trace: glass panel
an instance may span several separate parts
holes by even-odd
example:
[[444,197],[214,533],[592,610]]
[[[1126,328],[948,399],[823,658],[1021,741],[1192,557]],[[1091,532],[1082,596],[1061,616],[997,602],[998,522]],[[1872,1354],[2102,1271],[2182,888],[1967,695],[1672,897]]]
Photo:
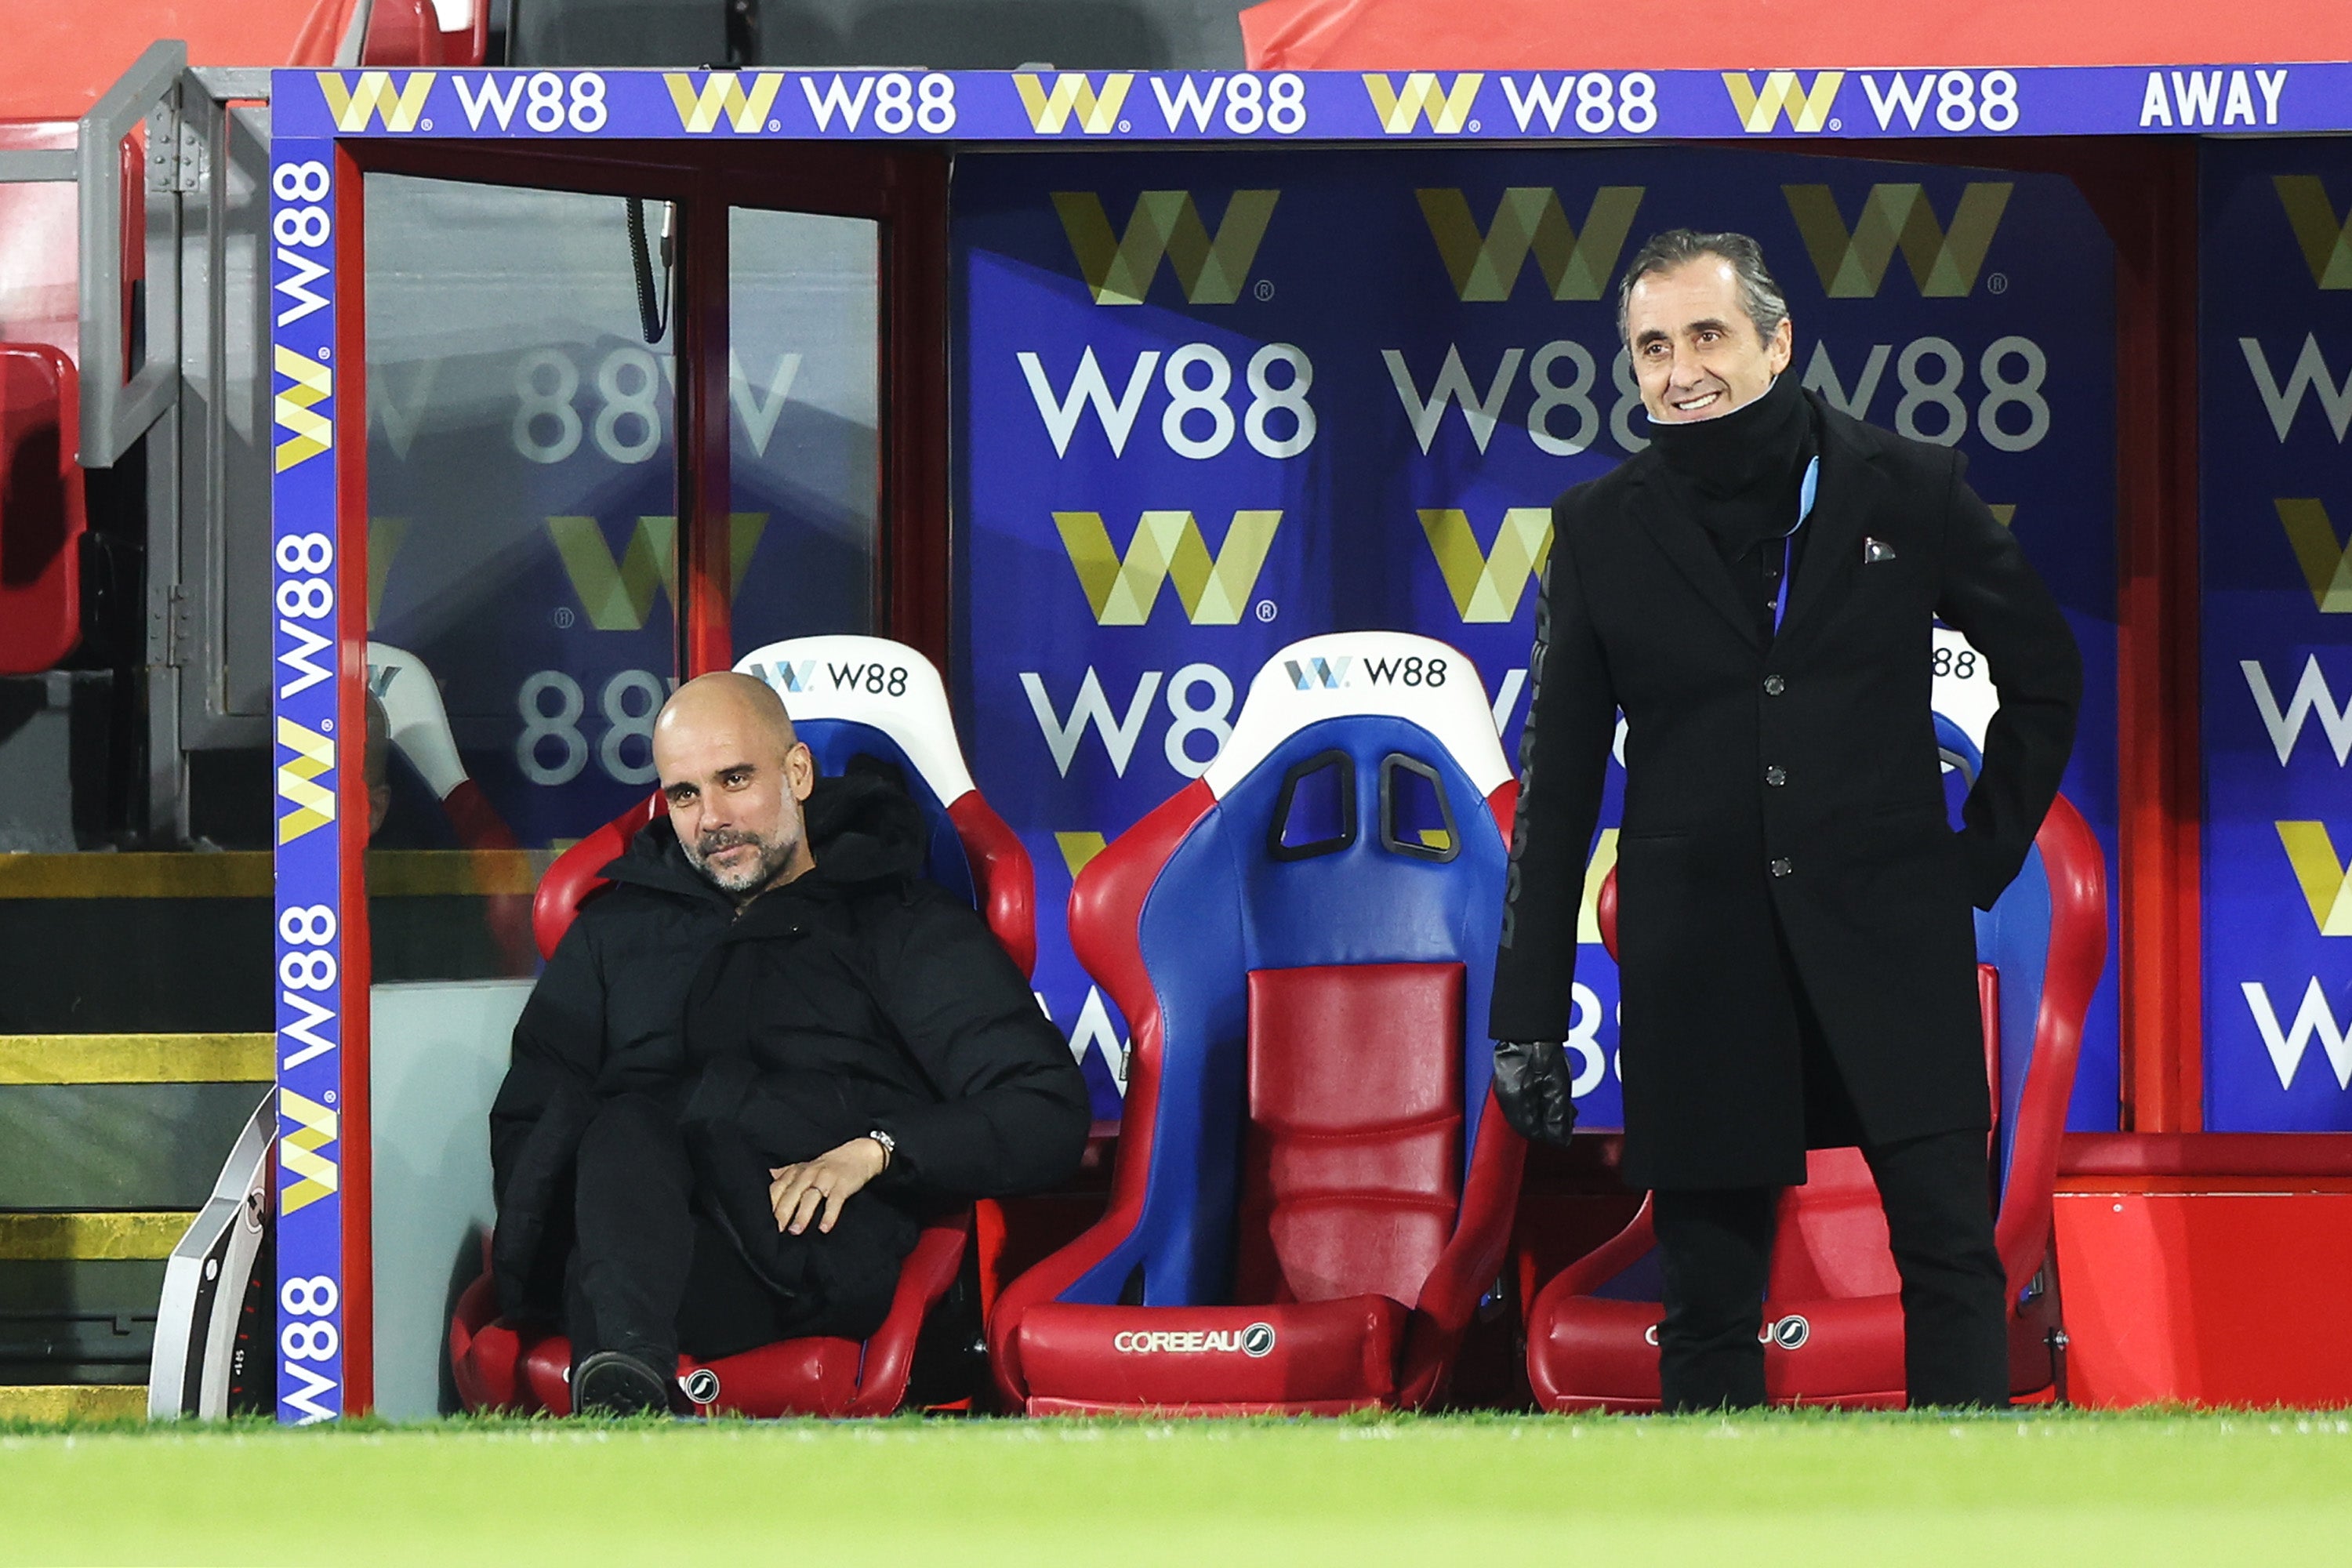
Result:
[[819,634],[868,632],[874,625],[878,500],[878,225],[869,220],[738,207],[730,211],[730,437],[734,649],[738,657],[777,639]]
[[[384,981],[530,972],[529,892],[550,854],[612,819],[651,789],[650,721],[675,679],[675,366],[667,328],[647,342],[625,201],[613,197],[373,174],[366,182],[372,684],[384,710],[386,813],[372,841],[375,979]],[[646,268],[656,300],[668,294],[659,248],[663,205],[646,204]]]

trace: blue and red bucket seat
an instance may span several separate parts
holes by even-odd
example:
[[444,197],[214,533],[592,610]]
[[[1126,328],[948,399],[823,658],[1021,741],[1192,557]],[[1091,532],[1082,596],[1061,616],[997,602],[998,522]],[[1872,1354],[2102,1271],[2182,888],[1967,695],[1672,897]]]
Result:
[[1255,675],[1229,741],[1204,773],[1103,850],[1078,876],[1069,907],[1075,951],[1132,1026],[1131,1062],[1110,1205],[1101,1222],[1009,1285],[990,1317],[991,1354],[1004,1402],[1032,1415],[1164,1408],[1207,1414],[1318,1412],[1427,1404],[1506,1253],[1525,1150],[1490,1100],[1491,1046],[1484,1032],[1516,790],[1477,671],[1448,646],[1403,634],[1359,633],[1314,637],[1283,649]]

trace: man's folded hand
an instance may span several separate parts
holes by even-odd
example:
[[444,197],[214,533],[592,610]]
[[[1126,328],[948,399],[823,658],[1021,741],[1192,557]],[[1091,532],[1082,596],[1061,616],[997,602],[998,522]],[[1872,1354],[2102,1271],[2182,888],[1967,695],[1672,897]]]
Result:
[[842,1144],[814,1160],[771,1170],[771,1204],[780,1230],[799,1236],[814,1217],[820,1233],[830,1233],[847,1200],[882,1173],[888,1162],[888,1153],[874,1138],[862,1136]]

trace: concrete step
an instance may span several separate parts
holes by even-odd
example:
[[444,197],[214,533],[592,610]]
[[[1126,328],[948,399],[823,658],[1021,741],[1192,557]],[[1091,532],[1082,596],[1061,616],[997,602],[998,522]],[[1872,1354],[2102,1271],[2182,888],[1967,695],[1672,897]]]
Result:
[[147,1415],[148,1389],[144,1384],[0,1384],[0,1421],[17,1421],[52,1425],[67,1421],[144,1420]]
[[152,1261],[166,1260],[195,1215],[193,1211],[58,1211],[0,1213],[0,1262]]
[[[179,1031],[247,1032],[272,1028],[276,1002],[271,857],[257,850],[216,853],[0,854],[0,1034]],[[555,850],[472,852],[421,849],[376,851],[368,857],[373,981],[488,978],[509,973],[511,963],[494,931],[494,910],[509,930]]]
[[274,1077],[273,1037],[267,1033],[158,1033],[136,1034],[55,1034],[0,1036],[0,1086],[50,1086],[114,1084],[244,1083],[269,1081]]

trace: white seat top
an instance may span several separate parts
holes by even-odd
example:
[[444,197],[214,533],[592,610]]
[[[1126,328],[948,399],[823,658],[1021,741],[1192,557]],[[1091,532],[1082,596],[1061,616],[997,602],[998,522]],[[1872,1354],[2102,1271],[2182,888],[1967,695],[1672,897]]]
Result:
[[1513,774],[1499,742],[1482,679],[1468,656],[1436,639],[1399,632],[1349,632],[1308,637],[1277,651],[1254,677],[1231,737],[1202,775],[1220,799],[1293,732],[1325,719],[1355,714],[1391,716],[1415,723],[1445,748],[1482,795],[1487,795]]
[[830,720],[865,723],[887,735],[899,746],[942,805],[950,805],[975,788],[960,746],[943,683],[935,667],[918,650],[888,639],[856,635],[827,635],[782,640],[753,650],[738,661],[734,670],[759,678],[778,692],[793,720]]

